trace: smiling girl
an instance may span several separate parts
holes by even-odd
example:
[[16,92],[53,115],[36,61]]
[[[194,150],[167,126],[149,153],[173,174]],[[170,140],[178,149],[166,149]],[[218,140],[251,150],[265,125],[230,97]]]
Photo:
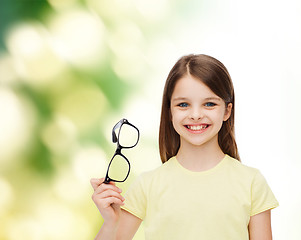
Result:
[[240,161],[234,134],[234,112],[235,106],[233,85],[229,73],[223,64],[215,58],[205,55],[188,55],[179,59],[170,72],[166,82],[163,97],[159,137],[160,156],[163,164],[159,168],[141,175],[130,187],[124,198],[120,195],[121,191],[114,183],[108,184],[102,184],[104,179],[92,179],[91,183],[94,189],[93,199],[104,219],[104,223],[95,239],[109,240],[124,239],[132,239],[140,224],[144,220],[145,240],[184,240],[204,239],[209,240],[272,240],[270,210],[278,206],[278,203],[261,173],[256,169],[243,165]]

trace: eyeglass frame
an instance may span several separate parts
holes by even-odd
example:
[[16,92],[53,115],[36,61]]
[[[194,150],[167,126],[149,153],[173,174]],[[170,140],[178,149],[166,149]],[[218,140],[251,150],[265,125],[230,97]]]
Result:
[[[109,163],[104,181],[103,183],[107,184],[111,182],[121,182],[119,183],[126,181],[129,175],[131,166],[129,161],[121,152],[121,151],[123,148],[127,149],[135,147],[138,143],[139,142],[140,134],[139,129],[128,121],[127,119],[123,118],[117,123],[115,125],[112,130],[112,141],[113,143],[117,143],[117,146],[114,154]],[[111,179],[109,176],[109,170],[113,160],[117,155],[119,155],[124,158],[124,159],[128,164],[129,167],[128,172],[124,180],[119,180]],[[136,143],[132,146],[122,146],[119,142],[119,138],[122,126],[122,125],[127,124],[129,125],[137,130],[138,135]],[[119,128],[118,134],[118,138],[115,132],[117,128]]]

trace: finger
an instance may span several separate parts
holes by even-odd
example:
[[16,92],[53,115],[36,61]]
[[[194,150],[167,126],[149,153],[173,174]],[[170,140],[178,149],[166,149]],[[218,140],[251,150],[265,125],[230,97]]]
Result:
[[101,199],[113,197],[115,197],[119,199],[123,202],[125,199],[122,195],[115,191],[111,190],[107,190],[107,191],[102,192],[98,194],[96,193],[95,192],[96,197],[100,198]]
[[116,183],[112,181],[110,181],[109,184],[111,184],[115,186],[116,186]]
[[104,178],[93,178],[89,180],[91,181],[90,182],[94,190],[95,190],[104,182]]
[[121,189],[116,186],[109,184],[101,184],[101,186],[100,184],[94,192],[97,194],[107,190],[110,189],[119,193],[123,192],[122,191]]
[[115,204],[119,206],[123,206],[124,204],[120,199],[113,197],[109,197],[111,198],[105,198],[107,199],[103,200],[103,204],[104,208],[112,207],[112,204]]

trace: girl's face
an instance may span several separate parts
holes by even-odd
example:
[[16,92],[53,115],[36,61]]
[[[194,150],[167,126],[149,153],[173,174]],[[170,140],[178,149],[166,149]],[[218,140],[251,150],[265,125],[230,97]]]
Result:
[[212,143],[217,144],[218,142],[218,133],[222,126],[223,122],[227,120],[231,114],[232,103],[228,104],[227,109],[224,101],[214,93],[201,81],[187,74],[186,76],[178,80],[175,86],[171,99],[171,114],[173,126],[175,130],[180,136],[181,145],[187,144],[199,146]]

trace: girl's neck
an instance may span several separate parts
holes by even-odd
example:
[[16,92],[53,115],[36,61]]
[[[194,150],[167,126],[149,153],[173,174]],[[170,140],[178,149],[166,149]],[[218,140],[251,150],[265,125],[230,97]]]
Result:
[[210,169],[217,165],[224,157],[225,156],[217,142],[217,145],[201,146],[197,146],[186,144],[181,144],[181,145],[177,154],[176,157],[179,163],[185,168],[189,170],[198,172],[199,171],[205,171]]

